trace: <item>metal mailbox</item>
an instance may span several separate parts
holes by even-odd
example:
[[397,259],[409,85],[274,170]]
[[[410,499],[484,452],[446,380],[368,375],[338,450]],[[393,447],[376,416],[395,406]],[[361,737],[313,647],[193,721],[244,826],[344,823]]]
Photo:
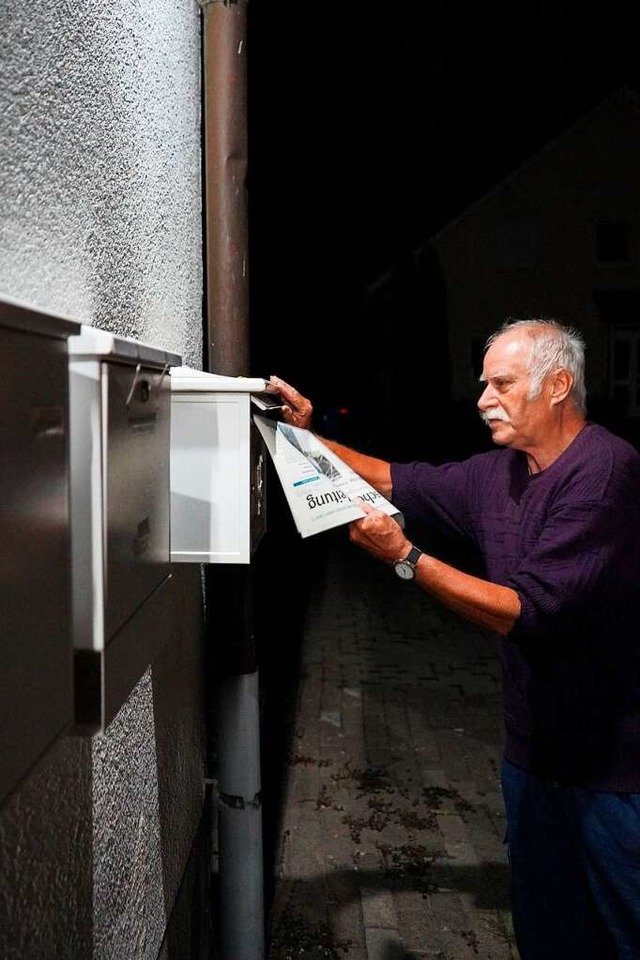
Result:
[[69,340],[71,488],[73,573],[72,578],[73,639],[75,651],[75,706],[77,727],[91,731],[106,728],[172,629],[169,513],[170,365],[181,363],[181,356],[91,327],[82,327],[81,333]]
[[176,366],[171,372],[171,556],[173,562],[247,564],[265,532],[265,460],[263,442],[251,418],[251,393],[265,391],[265,381],[258,378],[228,377]]
[[0,301],[0,342],[3,360],[2,389],[0,496],[0,601],[2,612],[2,640],[0,646],[0,800],[6,797],[46,748],[73,720],[73,668],[70,613],[70,563],[68,477],[68,376],[67,339],[81,328],[75,323],[37,312],[22,304]]

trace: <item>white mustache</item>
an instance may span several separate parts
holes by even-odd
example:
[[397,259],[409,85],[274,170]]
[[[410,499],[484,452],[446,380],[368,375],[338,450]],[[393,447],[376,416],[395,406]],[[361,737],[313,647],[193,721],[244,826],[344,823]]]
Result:
[[510,420],[507,414],[500,408],[495,407],[480,413],[481,418],[485,424],[489,424],[493,420],[501,421],[506,423],[510,423]]

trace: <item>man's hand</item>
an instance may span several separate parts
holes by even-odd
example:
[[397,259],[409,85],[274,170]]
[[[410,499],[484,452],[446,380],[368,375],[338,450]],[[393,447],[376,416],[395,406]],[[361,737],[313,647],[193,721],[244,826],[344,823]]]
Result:
[[290,425],[306,429],[311,429],[313,407],[310,401],[299,393],[295,388],[273,374],[268,381],[269,388],[274,390],[284,399],[286,404],[282,409],[283,420]]
[[389,564],[405,556],[411,548],[411,544],[396,521],[386,513],[362,501],[357,501],[358,506],[366,513],[365,517],[349,524],[349,534],[351,542],[361,547],[378,559]]

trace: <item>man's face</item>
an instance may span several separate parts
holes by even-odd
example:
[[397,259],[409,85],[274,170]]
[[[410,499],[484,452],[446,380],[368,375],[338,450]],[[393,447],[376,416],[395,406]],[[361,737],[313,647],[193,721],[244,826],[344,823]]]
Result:
[[543,442],[551,409],[545,385],[537,398],[530,399],[531,376],[528,371],[532,342],[526,331],[516,330],[503,334],[493,343],[485,355],[481,380],[486,385],[478,402],[478,408],[483,419],[489,425],[493,441],[497,444],[524,450],[538,445]]

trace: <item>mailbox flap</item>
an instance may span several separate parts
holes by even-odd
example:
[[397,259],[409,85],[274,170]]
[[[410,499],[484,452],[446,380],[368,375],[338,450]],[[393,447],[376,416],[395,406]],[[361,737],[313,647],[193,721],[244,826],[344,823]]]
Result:
[[263,378],[249,377],[234,377],[215,374],[183,366],[174,366],[171,371],[171,392],[242,393],[263,392],[267,385]]
[[82,325],[80,334],[69,339],[69,353],[75,357],[110,359],[122,362],[139,363],[161,367],[180,365],[182,360],[181,356],[133,339],[116,336],[110,332],[86,325]]

